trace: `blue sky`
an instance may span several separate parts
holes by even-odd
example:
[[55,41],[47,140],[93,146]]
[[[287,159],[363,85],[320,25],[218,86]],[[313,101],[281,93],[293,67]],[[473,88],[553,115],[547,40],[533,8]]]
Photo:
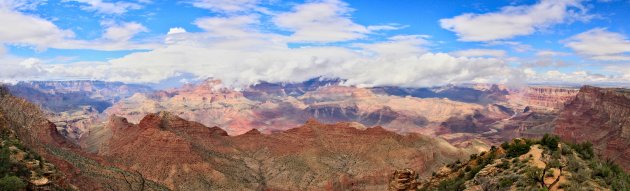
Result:
[[0,21],[6,25],[0,31],[0,81],[88,79],[156,84],[191,81],[209,78],[217,78],[232,86],[242,86],[260,81],[283,82],[300,81],[320,76],[348,79],[348,85],[368,86],[391,85],[416,87],[469,82],[515,84],[536,83],[559,84],[630,84],[630,1],[624,0],[576,0],[450,1],[430,0],[347,1],[335,0],[301,1],[277,0],[195,0],[181,1],[151,0],[62,0],[52,1],[4,0],[0,5]]

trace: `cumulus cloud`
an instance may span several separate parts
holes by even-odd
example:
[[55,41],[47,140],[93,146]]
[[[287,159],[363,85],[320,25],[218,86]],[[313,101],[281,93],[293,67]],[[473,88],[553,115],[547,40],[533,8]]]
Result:
[[391,25],[365,26],[354,22],[350,19],[350,14],[353,10],[349,7],[347,3],[337,0],[321,0],[295,6],[292,11],[275,15],[273,19],[274,24],[283,29],[293,32],[290,37],[290,41],[295,42],[334,42],[345,41],[363,38],[369,33],[380,30],[396,30],[405,26]]
[[[212,38],[197,38],[198,44],[178,42],[165,47],[146,52],[133,53],[122,58],[113,60],[93,66],[82,63],[59,66],[55,69],[57,72],[78,70],[71,75],[79,74],[104,80],[143,83],[155,83],[185,74],[191,74],[201,79],[213,77],[222,80],[228,86],[239,87],[263,81],[276,82],[298,82],[320,76],[348,79],[347,85],[371,86],[388,85],[411,86],[430,86],[451,83],[458,83],[474,81],[481,82],[505,82],[507,74],[512,72],[502,59],[490,58],[474,58],[458,57],[443,53],[430,53],[421,46],[426,41],[420,36],[395,36],[386,41],[372,44],[362,44],[347,48],[331,46],[318,46],[295,48],[275,45],[273,40],[261,41],[257,48],[243,47],[237,39],[227,37],[222,39]],[[255,36],[263,34],[251,33]],[[389,50],[394,47],[395,51]]]
[[590,17],[585,14],[586,10],[581,4],[579,0],[542,0],[538,3],[533,5],[511,6],[503,7],[500,11],[482,14],[468,13],[446,19],[441,19],[440,22],[441,27],[450,31],[455,32],[461,41],[489,41],[507,39],[517,36],[528,35],[553,25],[576,19],[587,19]]
[[570,48],[579,54],[590,57],[597,60],[630,60],[630,42],[625,35],[608,31],[604,28],[597,28],[575,35],[564,41],[565,46]]
[[47,72],[42,65],[40,60],[33,58],[21,58],[13,56],[4,56],[0,55],[0,67],[3,70],[0,70],[0,82],[5,83],[14,83],[19,81],[30,80],[34,80],[44,78]]
[[126,13],[130,10],[134,10],[142,8],[142,5],[136,3],[120,1],[108,2],[101,0],[64,0],[67,1],[72,1],[81,3],[86,5],[81,8],[87,11],[94,11],[98,13],[105,14],[117,14],[117,15]]
[[465,49],[467,50],[463,50],[452,52],[451,54],[458,56],[467,57],[481,57],[485,56],[498,57],[502,57],[506,56],[506,52],[504,50],[490,49]]

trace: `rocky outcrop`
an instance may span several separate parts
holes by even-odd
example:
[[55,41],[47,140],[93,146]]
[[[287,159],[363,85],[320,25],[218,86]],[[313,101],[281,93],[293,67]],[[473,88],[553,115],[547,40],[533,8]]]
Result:
[[630,170],[630,90],[613,88],[602,88],[586,86],[581,88],[575,99],[569,103],[561,113],[555,123],[556,127],[554,133],[569,141],[578,142],[588,141],[593,143],[596,149],[599,153],[623,166],[626,170]]
[[419,178],[417,173],[411,169],[406,168],[408,169],[394,171],[390,179],[389,188],[388,186],[388,191],[414,191],[418,189],[419,181],[418,183],[418,178]]

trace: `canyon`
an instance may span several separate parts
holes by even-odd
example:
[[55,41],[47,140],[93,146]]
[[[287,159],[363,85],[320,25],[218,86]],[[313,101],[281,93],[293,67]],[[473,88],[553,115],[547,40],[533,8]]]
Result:
[[[580,89],[536,86],[513,88],[490,84],[451,85],[428,88],[378,87],[364,88],[344,85],[342,80],[315,79],[300,83],[262,83],[241,89],[225,87],[219,80],[210,79],[201,82],[163,90],[152,90],[146,87],[120,84],[104,85],[85,85],[93,82],[64,82],[58,85],[52,83],[19,83],[8,90],[39,105],[46,110],[43,114],[48,121],[47,130],[37,134],[48,146],[49,157],[62,164],[62,170],[89,172],[73,175],[73,185],[85,188],[103,189],[108,186],[120,185],[127,176],[146,179],[154,190],[255,189],[290,190],[319,189],[329,190],[350,189],[386,189],[389,173],[397,169],[412,168],[424,176],[443,165],[519,137],[537,138],[548,133],[558,134],[564,140],[576,142],[591,141],[597,153],[607,157],[627,168],[628,160],[628,95],[625,89],[609,89],[586,86]],[[69,107],[55,107],[77,92],[87,100],[98,100],[81,102],[69,101]],[[50,95],[56,99],[40,99]],[[101,103],[108,103],[106,108],[101,107]]]

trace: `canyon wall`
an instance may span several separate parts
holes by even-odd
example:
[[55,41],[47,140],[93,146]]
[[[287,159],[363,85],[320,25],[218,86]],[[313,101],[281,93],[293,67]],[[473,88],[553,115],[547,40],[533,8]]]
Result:
[[512,90],[509,97],[510,101],[515,104],[527,106],[530,106],[530,109],[534,109],[542,111],[558,111],[562,109],[566,103],[572,100],[577,94],[579,90],[572,88],[544,87],[540,87],[532,86],[516,90]]
[[569,103],[561,113],[555,122],[556,127],[554,132],[566,140],[576,142],[588,141],[593,143],[596,150],[606,158],[613,160],[627,170],[630,170],[630,91],[626,89],[604,88],[586,86],[581,88],[575,99]]

